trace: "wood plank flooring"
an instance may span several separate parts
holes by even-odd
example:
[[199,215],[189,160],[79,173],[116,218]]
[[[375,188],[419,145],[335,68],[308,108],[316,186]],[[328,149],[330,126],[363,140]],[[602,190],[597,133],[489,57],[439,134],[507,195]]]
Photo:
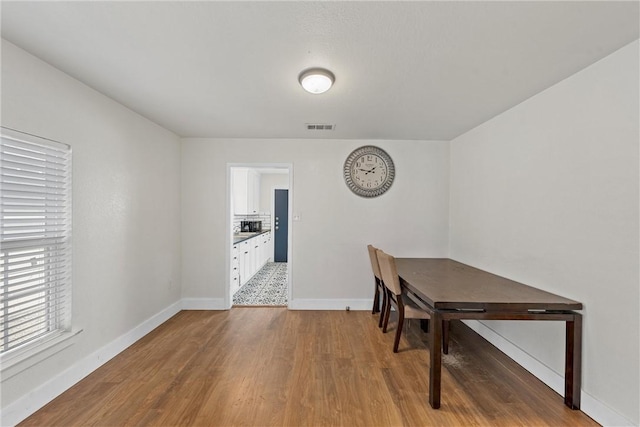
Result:
[[182,311],[20,424],[24,426],[114,426],[131,425],[164,426],[515,426],[589,426],[597,424],[580,411],[573,411],[564,406],[562,398],[461,323],[452,322],[450,353],[443,358],[441,410],[432,410],[428,403],[428,335],[421,331],[418,323],[407,323],[398,355],[392,352],[394,329],[383,335],[377,326],[377,316],[358,311],[290,311],[285,308],[236,308],[229,311]]

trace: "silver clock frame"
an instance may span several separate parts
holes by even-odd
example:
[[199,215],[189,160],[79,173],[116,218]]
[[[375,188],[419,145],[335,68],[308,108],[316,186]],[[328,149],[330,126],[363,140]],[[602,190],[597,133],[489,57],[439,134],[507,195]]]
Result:
[[[346,185],[352,192],[359,196],[367,198],[371,198],[379,196],[387,192],[393,183],[395,176],[395,166],[392,159],[388,153],[379,147],[369,145],[358,148],[351,152],[345,161],[343,168],[343,174]],[[363,188],[356,184],[352,177],[352,171],[353,163],[359,158],[367,154],[372,154],[378,156],[386,163],[387,169],[387,176],[381,185],[373,189],[369,189]]]

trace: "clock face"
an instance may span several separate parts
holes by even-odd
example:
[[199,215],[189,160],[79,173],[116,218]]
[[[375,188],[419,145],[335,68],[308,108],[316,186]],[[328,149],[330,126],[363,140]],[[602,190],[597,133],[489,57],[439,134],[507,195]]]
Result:
[[390,156],[383,150],[374,146],[363,146],[353,151],[347,158],[345,162],[343,171],[346,184],[355,194],[365,197],[375,197],[381,195],[389,189],[393,181],[395,174],[395,170],[393,162]]

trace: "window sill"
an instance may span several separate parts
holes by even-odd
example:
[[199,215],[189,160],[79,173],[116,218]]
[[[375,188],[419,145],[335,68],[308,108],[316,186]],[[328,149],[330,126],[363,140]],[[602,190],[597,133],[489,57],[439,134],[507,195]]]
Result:
[[53,335],[9,352],[0,356],[0,382],[4,382],[12,377],[74,344],[73,338],[83,331],[81,330],[73,330]]

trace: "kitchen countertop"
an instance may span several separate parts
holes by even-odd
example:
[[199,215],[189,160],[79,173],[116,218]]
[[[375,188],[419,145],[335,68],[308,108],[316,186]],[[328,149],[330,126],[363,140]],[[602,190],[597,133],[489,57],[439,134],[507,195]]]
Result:
[[248,232],[234,233],[233,236],[233,242],[232,242],[234,245],[249,239],[271,231],[272,230],[264,230],[260,232]]

